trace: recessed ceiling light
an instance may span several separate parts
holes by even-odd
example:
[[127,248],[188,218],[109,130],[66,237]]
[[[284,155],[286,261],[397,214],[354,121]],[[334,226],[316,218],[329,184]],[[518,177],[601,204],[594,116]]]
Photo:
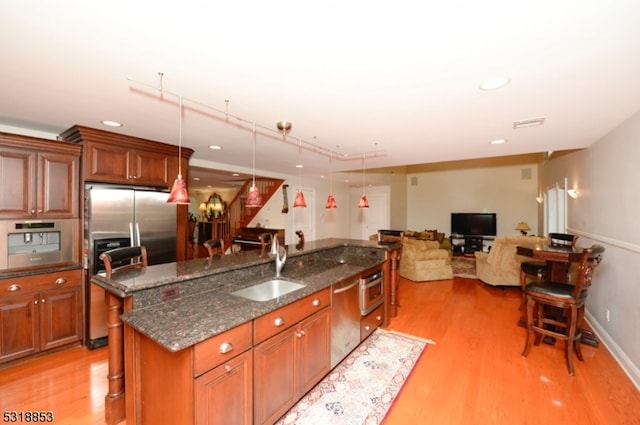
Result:
[[194,182],[195,181],[199,181],[201,179],[198,177],[193,177]]
[[221,150],[222,148],[221,146],[217,145],[210,145],[209,148],[213,150]]
[[507,143],[505,139],[495,139],[490,142],[490,144],[495,145]]
[[232,176],[237,177],[241,176],[240,175],[239,173],[232,173]]
[[124,126],[119,122],[110,120],[103,120],[100,122],[104,125],[112,127],[120,127]]
[[493,90],[501,88],[509,84],[510,80],[508,77],[498,77],[487,80],[480,85],[480,89],[485,90]]

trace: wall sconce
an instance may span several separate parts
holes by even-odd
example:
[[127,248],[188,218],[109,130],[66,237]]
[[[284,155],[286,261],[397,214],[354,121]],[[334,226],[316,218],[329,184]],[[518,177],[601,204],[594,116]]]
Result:
[[536,196],[536,201],[540,204],[544,203],[543,202],[543,197],[539,196],[537,198]]
[[525,222],[519,222],[516,227],[515,230],[519,230],[523,236],[526,236],[527,235],[527,231],[531,230],[530,226]]
[[567,193],[571,198],[576,199],[578,195],[578,193],[577,189],[569,189],[568,188]]

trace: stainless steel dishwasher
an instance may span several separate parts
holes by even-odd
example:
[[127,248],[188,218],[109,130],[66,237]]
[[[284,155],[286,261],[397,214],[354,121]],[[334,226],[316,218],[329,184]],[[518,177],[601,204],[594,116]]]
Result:
[[360,324],[361,316],[359,304],[359,289],[360,285],[359,276],[355,276],[332,285],[332,322],[331,345],[331,368],[335,367],[344,358],[360,343]]

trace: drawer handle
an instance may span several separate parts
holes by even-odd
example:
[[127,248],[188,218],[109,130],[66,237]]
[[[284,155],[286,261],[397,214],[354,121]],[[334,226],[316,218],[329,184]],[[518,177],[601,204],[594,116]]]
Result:
[[382,318],[380,315],[375,318],[379,321],[383,320],[382,319]]
[[219,351],[221,354],[225,354],[231,352],[234,348],[233,344],[230,342],[224,342],[224,343],[220,345]]
[[315,299],[312,301],[312,305],[316,307],[319,306],[320,306],[321,302],[319,299]]
[[368,331],[372,328],[368,325],[365,326],[365,331]]
[[228,373],[232,371],[233,367],[232,369],[232,366],[231,366],[227,364],[227,365],[224,366],[225,369]]
[[58,286],[59,285],[66,283],[67,281],[66,279],[61,277],[62,278],[57,278],[55,282]]
[[277,327],[283,326],[285,322],[283,318],[281,317],[277,317],[274,321],[274,325]]
[[17,284],[13,284],[9,286],[8,289],[9,292],[15,292],[20,290],[23,288],[19,285]]
[[305,331],[303,330],[301,331],[295,333],[295,334],[298,338],[302,338],[305,334]]

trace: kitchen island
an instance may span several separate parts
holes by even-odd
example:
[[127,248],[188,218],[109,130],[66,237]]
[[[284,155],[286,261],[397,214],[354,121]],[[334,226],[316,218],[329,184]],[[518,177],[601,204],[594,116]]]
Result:
[[[320,311],[326,307],[325,317],[329,317],[329,287],[334,283],[354,276],[373,267],[382,267],[386,275],[393,278],[388,259],[401,248],[400,244],[380,245],[374,241],[335,239],[306,242],[303,247],[286,246],[288,259],[282,273],[284,279],[296,281],[305,285],[301,289],[267,301],[253,301],[230,293],[275,277],[274,260],[255,251],[250,251],[208,259],[199,259],[125,271],[108,278],[97,274],[91,281],[106,289],[109,312],[109,393],[106,398],[105,415],[108,423],[116,423],[124,418],[124,398],[126,394],[126,415],[128,423],[144,423],[141,396],[150,386],[140,380],[151,377],[142,366],[141,351],[161,357],[163,362],[172,363],[178,356],[184,360],[175,361],[174,368],[197,355],[199,350],[218,338],[231,332],[240,332],[240,341],[249,336],[249,348],[257,344],[258,320],[286,308],[302,321],[307,317],[297,305],[309,301]],[[391,297],[386,297],[384,321],[388,321]],[[385,290],[388,295],[392,279],[386,279]],[[182,418],[183,423],[196,423],[195,418]],[[256,327],[252,333],[252,322]],[[178,382],[185,381],[180,376]],[[194,399],[199,395],[191,394]]]

